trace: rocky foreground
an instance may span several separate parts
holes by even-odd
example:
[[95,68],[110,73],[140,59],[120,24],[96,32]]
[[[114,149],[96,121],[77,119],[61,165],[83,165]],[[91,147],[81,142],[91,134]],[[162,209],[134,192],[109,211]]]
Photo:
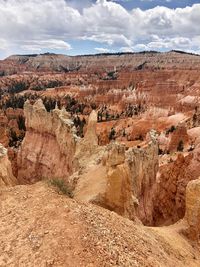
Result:
[[0,237],[1,241],[0,246],[0,266],[4,267],[11,266],[55,266],[59,267],[74,266],[116,266],[161,267],[181,266],[199,267],[200,255],[197,244],[186,237],[187,222],[187,218],[174,225],[169,227],[153,228],[144,227],[105,209],[91,204],[84,204],[71,199],[64,195],[60,194],[46,182],[39,182],[34,185],[28,186],[18,186],[11,188],[0,189]]

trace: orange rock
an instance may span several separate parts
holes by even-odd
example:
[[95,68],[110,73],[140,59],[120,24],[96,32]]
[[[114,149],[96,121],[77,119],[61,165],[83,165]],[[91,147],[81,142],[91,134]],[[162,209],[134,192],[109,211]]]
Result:
[[50,113],[47,112],[41,100],[38,100],[33,106],[28,102],[25,103],[24,112],[26,119],[26,125],[27,131],[21,147],[18,154],[18,178],[23,183],[28,183],[47,178],[66,178],[72,173],[73,157],[75,150],[75,144],[76,138],[73,132],[73,124],[65,110],[60,110],[56,109]]

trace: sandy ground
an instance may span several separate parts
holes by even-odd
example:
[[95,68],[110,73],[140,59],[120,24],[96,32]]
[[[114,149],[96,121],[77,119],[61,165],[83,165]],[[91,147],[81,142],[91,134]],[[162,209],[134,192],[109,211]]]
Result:
[[34,185],[0,189],[0,266],[3,267],[11,266],[16,267],[33,267],[54,266],[58,267],[99,266],[165,267],[184,266],[199,267],[200,257],[199,251],[192,246],[185,237],[179,234],[180,229],[184,226],[182,222],[174,226],[159,228],[149,228],[139,225],[135,225],[133,222],[114,213],[91,204],[79,203],[72,199],[60,194],[45,182],[41,182]]

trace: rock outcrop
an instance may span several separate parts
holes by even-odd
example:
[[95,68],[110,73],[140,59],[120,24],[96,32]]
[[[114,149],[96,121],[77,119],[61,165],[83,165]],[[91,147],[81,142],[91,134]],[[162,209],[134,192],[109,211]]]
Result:
[[69,118],[68,114],[64,109],[60,110],[56,108],[48,114],[41,100],[37,100],[33,106],[27,101],[24,107],[24,114],[26,118],[26,134],[19,151],[18,156],[18,179],[20,183],[32,183],[47,178],[61,178],[66,180],[74,190],[74,194],[76,199],[83,201],[95,203],[133,220],[137,217],[145,224],[152,224],[153,199],[152,194],[156,181],[156,174],[158,170],[158,146],[155,133],[151,132],[147,138],[147,141],[143,147],[134,147],[130,148],[126,151],[125,145],[113,142],[106,146],[99,146],[96,130],[97,122],[97,113],[93,110],[88,119],[87,129],[84,138],[80,139],[75,135],[72,122]]
[[26,119],[26,127],[27,131],[18,155],[18,177],[20,181],[26,183],[30,182],[31,183],[46,178],[67,178],[72,173],[73,163],[73,157],[75,153],[75,148],[76,136],[74,132],[72,121],[69,118],[68,114],[65,109],[60,110],[56,109],[49,113],[46,110],[41,100],[37,100],[33,106],[27,101],[24,106],[24,112]]
[[98,144],[98,140],[96,131],[97,119],[97,113],[93,110],[90,115],[88,119],[87,128],[84,138],[80,139],[79,138],[79,142],[77,142],[76,151],[74,158],[74,164],[75,170],[82,168],[87,165],[90,160],[91,162],[91,157],[92,157],[98,153],[99,149]]
[[107,152],[104,159],[103,166],[105,163],[106,171],[106,177],[107,183],[106,181],[105,196],[105,202],[109,209],[115,211],[120,214],[133,220],[135,219],[134,195],[131,189],[131,177],[129,171],[128,165],[125,160],[126,160],[125,155],[125,146],[121,145],[117,143],[112,143],[107,148]]
[[198,180],[191,181],[188,183],[186,191],[186,210],[185,219],[186,219],[189,226],[188,231],[187,231],[190,238],[191,238],[194,240],[199,240],[200,238],[200,178],[196,179]]
[[159,166],[158,161],[158,146],[156,133],[154,131],[150,131],[147,138],[147,143],[144,147],[138,148],[130,148],[127,152],[127,159],[129,166],[131,177],[133,192],[134,196],[138,199],[137,215],[140,220],[146,225],[151,225],[153,221],[153,216],[152,216],[154,204],[154,198],[153,200],[154,192],[154,188],[156,185],[156,178]]
[[187,128],[183,125],[178,125],[173,133],[172,132],[171,139],[169,145],[169,151],[172,151],[183,150],[186,145],[188,145],[189,137],[187,133]]
[[152,197],[153,187],[156,182],[156,174],[158,170],[158,146],[155,136],[151,132],[149,142],[144,148],[136,148],[138,147],[130,148],[127,152],[124,145],[116,142],[110,143],[107,147],[101,148],[100,156],[103,153],[102,159],[98,155],[99,161],[97,164],[90,164],[89,157],[87,164],[91,167],[85,169],[78,177],[78,181],[75,190],[75,198],[82,201],[91,202],[107,208],[133,220],[136,220],[136,215],[146,224],[151,224],[153,207]]
[[8,122],[8,120],[3,112],[4,111],[0,111],[0,136],[1,144],[2,144],[7,147],[9,142],[8,132],[7,128]]
[[5,186],[12,186],[17,184],[17,181],[12,172],[12,169],[11,164],[8,158],[7,153],[7,149],[2,146],[2,144],[0,144],[0,187]]
[[184,156],[182,153],[178,154],[177,159],[165,164],[160,166],[155,190],[154,193],[154,203],[153,220],[155,225],[168,225],[173,223],[184,217],[185,211],[185,194],[187,185],[191,180],[195,180],[199,177],[200,169],[200,147],[199,145],[191,152]]

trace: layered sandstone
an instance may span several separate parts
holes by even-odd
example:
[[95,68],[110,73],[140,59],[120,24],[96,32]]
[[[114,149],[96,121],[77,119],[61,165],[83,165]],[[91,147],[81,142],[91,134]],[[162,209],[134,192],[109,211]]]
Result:
[[140,219],[145,225],[151,225],[153,221],[153,217],[152,212],[153,214],[154,200],[153,198],[154,194],[154,188],[156,185],[156,178],[158,170],[159,165],[158,152],[158,145],[156,132],[151,130],[147,137],[147,143],[144,147],[138,148],[130,148],[127,152],[128,155],[127,160],[129,164],[130,171],[133,190],[134,194],[138,200],[137,215]]
[[26,134],[19,151],[18,156],[18,176],[21,182],[34,182],[46,178],[67,178],[72,172],[73,158],[75,151],[75,145],[76,137],[74,133],[73,124],[69,117],[68,113],[63,108],[62,110],[56,109],[49,113],[46,110],[41,100],[37,100],[33,106],[27,101],[24,106],[24,112],[26,119]]
[[[127,151],[125,145],[116,142],[112,142],[105,147],[98,147],[95,128],[96,128],[95,122],[96,118],[93,111],[90,117],[88,125],[89,129],[87,131],[86,135],[81,142],[81,144],[85,144],[90,141],[93,148],[93,155],[88,155],[85,149],[85,157],[84,157],[86,165],[78,175],[77,173],[77,184],[75,188],[75,198],[81,201],[95,203],[101,206],[105,207],[133,220],[136,220],[136,215],[146,224],[151,224],[153,207],[152,196],[153,188],[156,182],[156,174],[158,170],[158,147],[156,137],[154,133],[150,133],[148,142],[144,147],[140,148],[135,147],[131,148]],[[96,162],[93,161],[95,156]],[[84,162],[82,157],[81,162]],[[90,137],[88,140],[88,134]]]
[[75,191],[75,198],[81,201],[94,203],[116,212],[121,215],[129,218],[135,220],[135,216],[134,199],[136,203],[136,201],[133,195],[131,187],[131,178],[128,166],[125,162],[125,147],[122,145],[116,143],[112,143],[106,148],[100,163],[91,167],[91,168],[86,170],[83,174],[79,176],[78,182]]
[[77,142],[76,151],[74,157],[74,164],[75,170],[77,170],[87,165],[90,160],[91,162],[91,158],[97,154],[100,149],[98,146],[98,140],[96,131],[97,121],[97,114],[95,110],[93,110],[90,115],[88,119],[87,127],[84,138],[80,139],[79,138],[79,142]]
[[7,127],[8,123],[8,120],[3,111],[0,111],[0,140],[3,145],[7,147],[9,142],[8,131]]
[[200,169],[200,146],[198,145],[193,151],[185,155],[180,152],[175,160],[169,157],[169,162],[164,164],[160,166],[159,171],[157,177],[157,181],[154,193],[154,203],[153,220],[155,225],[171,224],[175,222],[184,217],[185,211],[185,194],[187,185],[191,180],[195,180],[199,177]]
[[12,186],[17,184],[17,181],[12,172],[12,169],[11,164],[8,158],[7,151],[6,147],[5,149],[0,143],[0,187],[5,186]]
[[199,240],[200,238],[200,178],[197,179],[188,183],[186,191],[186,210],[185,219],[186,219],[189,226],[187,231],[188,231],[189,236],[194,240]]
[[2,70],[12,69],[11,66],[16,70],[17,65],[19,70],[46,71],[58,71],[62,72],[75,71],[90,71],[95,70],[104,71],[105,68],[109,71],[117,70],[122,68],[122,66],[127,69],[128,68],[142,70],[154,68],[160,69],[164,68],[169,69],[176,69],[177,67],[181,69],[195,69],[200,68],[200,61],[198,56],[185,53],[181,53],[174,51],[166,53],[151,52],[131,53],[126,53],[116,54],[80,56],[70,57],[70,56],[51,54],[45,54],[28,56],[28,55],[19,56],[15,55],[11,56],[5,60],[0,62],[0,66]]
[[179,124],[176,128],[174,132],[172,134],[170,140],[169,147],[169,151],[176,151],[180,149],[180,143],[182,143],[182,147],[184,150],[184,147],[188,145],[189,137],[187,133],[187,129],[184,124]]

